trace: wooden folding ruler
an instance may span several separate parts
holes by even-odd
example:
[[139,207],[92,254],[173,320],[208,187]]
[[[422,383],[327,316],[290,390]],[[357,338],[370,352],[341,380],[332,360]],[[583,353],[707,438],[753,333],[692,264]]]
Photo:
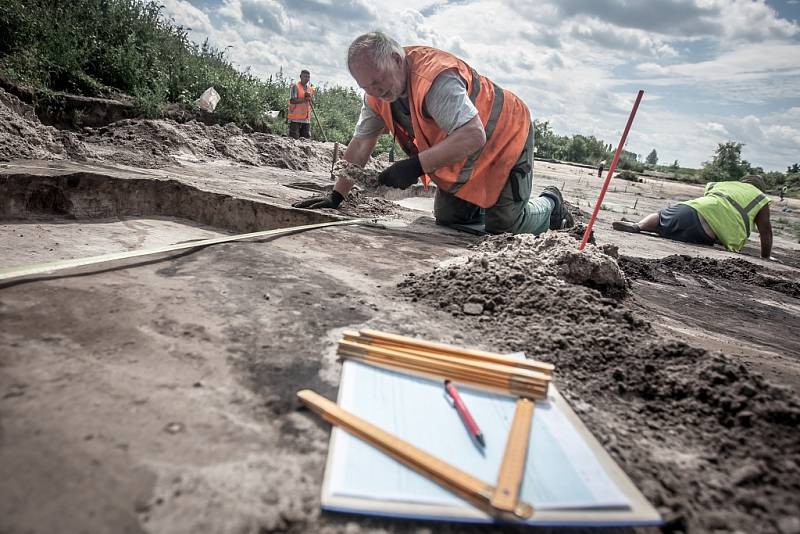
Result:
[[300,400],[330,423],[340,427],[356,437],[370,444],[396,460],[466,500],[488,515],[503,518],[527,519],[533,515],[533,506],[519,500],[520,487],[523,477],[534,408],[534,402],[526,398],[519,398],[516,403],[515,412],[496,484],[492,485],[476,478],[341,408],[335,403],[311,390],[306,389],[296,393]]

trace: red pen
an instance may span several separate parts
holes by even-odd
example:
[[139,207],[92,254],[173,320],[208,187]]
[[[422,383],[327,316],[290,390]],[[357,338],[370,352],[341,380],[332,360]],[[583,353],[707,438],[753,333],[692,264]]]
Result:
[[444,383],[446,392],[452,399],[456,410],[460,416],[469,433],[481,447],[485,447],[484,437],[477,424],[466,407],[456,389],[453,385],[450,380],[445,380]]

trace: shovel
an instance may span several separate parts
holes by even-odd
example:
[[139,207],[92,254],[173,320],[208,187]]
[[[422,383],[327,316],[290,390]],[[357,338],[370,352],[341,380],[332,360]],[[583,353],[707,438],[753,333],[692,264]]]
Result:
[[320,121],[316,112],[315,107],[312,103],[310,103],[311,109],[322,135],[325,142],[328,142],[328,140]]

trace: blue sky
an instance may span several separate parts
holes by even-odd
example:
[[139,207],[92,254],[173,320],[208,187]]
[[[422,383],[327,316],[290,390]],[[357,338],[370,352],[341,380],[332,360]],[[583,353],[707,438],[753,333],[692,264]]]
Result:
[[312,82],[355,86],[343,60],[348,43],[359,34],[376,29],[387,32],[403,44],[428,44],[454,53],[500,85],[520,95],[532,109],[535,119],[549,121],[557,133],[594,135],[616,146],[638,89],[646,90],[626,148],[643,155],[656,148],[661,162],[697,166],[711,157],[718,143],[732,140],[744,143],[743,156],[749,161],[768,170],[785,170],[787,165],[800,161],[800,0],[771,1],[735,0],[406,0],[402,2],[379,0],[165,0],[165,14],[190,29],[195,42],[208,38],[217,48],[227,48],[230,60],[264,78],[281,70],[293,78],[305,67],[312,72]]

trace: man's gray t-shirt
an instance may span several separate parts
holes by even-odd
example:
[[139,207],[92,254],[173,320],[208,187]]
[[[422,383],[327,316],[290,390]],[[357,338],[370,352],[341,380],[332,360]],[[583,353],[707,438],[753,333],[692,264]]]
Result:
[[[479,113],[467,95],[467,84],[458,73],[451,70],[446,70],[439,74],[433,82],[426,96],[423,104],[424,108],[437,125],[449,135],[454,131],[468,122]],[[355,128],[354,137],[359,138],[370,137],[389,131],[381,116],[375,113],[367,104],[367,98],[365,94],[360,115]]]

